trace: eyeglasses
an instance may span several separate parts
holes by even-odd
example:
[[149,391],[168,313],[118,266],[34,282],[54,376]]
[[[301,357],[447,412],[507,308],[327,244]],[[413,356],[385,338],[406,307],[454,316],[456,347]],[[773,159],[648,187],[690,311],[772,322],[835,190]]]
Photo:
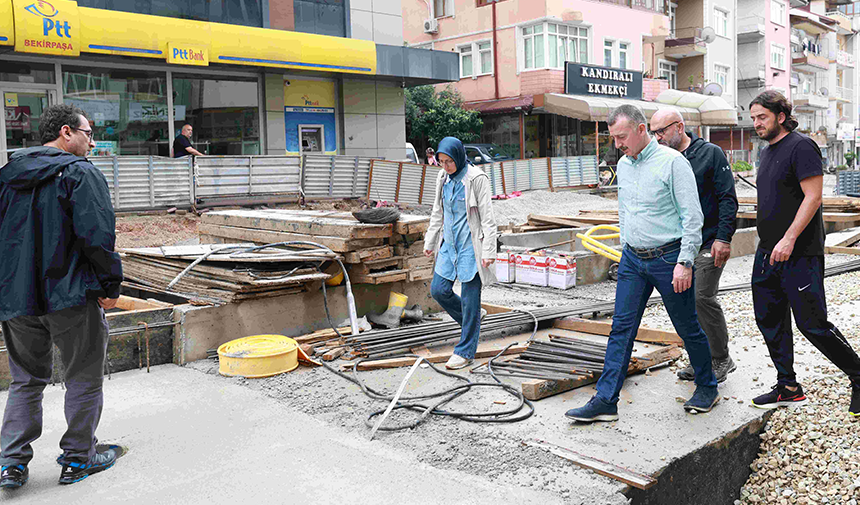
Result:
[[69,127],[73,130],[85,133],[85,134],[88,138],[88,140],[92,140],[93,138],[93,131],[92,129],[88,130],[81,129],[72,127]]
[[666,133],[667,129],[674,125],[679,123],[679,121],[675,121],[662,128],[656,130],[652,130],[650,133],[656,136],[658,136],[662,138],[665,133]]

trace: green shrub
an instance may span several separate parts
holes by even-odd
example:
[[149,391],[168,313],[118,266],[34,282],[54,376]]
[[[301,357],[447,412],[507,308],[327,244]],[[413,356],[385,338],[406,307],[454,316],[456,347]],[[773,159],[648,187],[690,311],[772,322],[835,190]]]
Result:
[[847,170],[850,168],[846,165],[842,164],[835,167],[837,171],[840,171]]
[[849,167],[853,167],[856,157],[857,157],[855,153],[851,151],[847,151],[844,155],[846,162]]
[[744,161],[736,161],[732,166],[732,172],[740,172],[751,171],[755,168],[752,165]]

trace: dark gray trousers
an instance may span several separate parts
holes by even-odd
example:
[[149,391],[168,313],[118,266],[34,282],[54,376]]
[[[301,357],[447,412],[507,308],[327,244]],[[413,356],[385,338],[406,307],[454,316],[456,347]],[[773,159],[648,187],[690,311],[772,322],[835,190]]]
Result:
[[707,336],[712,357],[715,360],[723,360],[729,357],[728,343],[729,337],[725,317],[717,296],[720,279],[723,269],[716,267],[709,248],[700,251],[694,261],[695,271],[696,307],[699,323]]
[[52,344],[56,345],[61,352],[66,390],[64,408],[68,429],[59,442],[65,459],[87,462],[95,453],[96,438],[95,433],[103,409],[103,374],[109,332],[104,312],[94,299],[85,305],[66,309],[42,316],[20,316],[1,323],[7,348],[12,378],[0,433],[0,465],[28,464],[34,455],[31,443],[42,434],[42,408],[43,390],[50,381],[52,373]]

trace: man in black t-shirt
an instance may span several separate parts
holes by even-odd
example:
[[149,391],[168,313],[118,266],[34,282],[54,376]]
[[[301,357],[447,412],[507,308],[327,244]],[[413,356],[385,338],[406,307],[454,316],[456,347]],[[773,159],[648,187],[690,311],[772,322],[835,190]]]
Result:
[[180,135],[177,136],[173,143],[173,157],[177,158],[189,155],[202,156],[204,155],[193,147],[190,141],[193,131],[191,124],[186,124],[182,127]]
[[753,399],[753,406],[768,409],[807,402],[806,398],[793,370],[793,339],[791,321],[792,311],[799,330],[832,362],[848,375],[852,384],[852,398],[848,413],[860,417],[860,358],[837,328],[828,321],[823,281],[824,261],[824,227],[821,208],[823,177],[821,152],[816,143],[809,138],[794,131],[798,124],[791,114],[792,106],[780,93],[770,90],[762,93],[750,103],[750,111],[757,134],[770,145],[762,149],[757,178],[758,203],[757,226],[760,242],[753,265],[752,290],[756,322],[763,335],[777,372],[778,382],[771,391]]

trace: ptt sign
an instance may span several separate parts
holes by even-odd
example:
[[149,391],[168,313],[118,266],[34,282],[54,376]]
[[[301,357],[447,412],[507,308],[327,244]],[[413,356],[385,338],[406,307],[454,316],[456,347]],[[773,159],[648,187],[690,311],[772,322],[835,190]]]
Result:
[[167,62],[175,64],[203,66],[208,66],[209,62],[208,52],[208,48],[183,44],[168,43]]
[[65,0],[13,0],[13,10],[15,21],[15,51],[66,56],[80,56],[80,32],[78,8],[76,2]]

